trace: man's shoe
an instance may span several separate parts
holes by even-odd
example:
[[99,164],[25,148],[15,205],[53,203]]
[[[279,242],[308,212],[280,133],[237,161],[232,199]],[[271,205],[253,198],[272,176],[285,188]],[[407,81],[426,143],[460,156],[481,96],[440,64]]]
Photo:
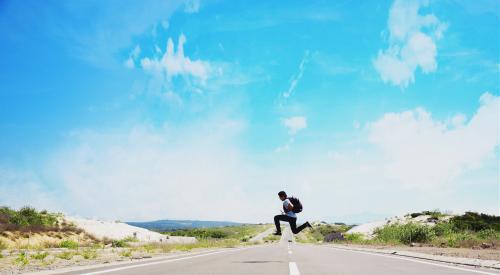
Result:
[[306,222],[307,227],[312,228],[312,225],[308,222]]
[[280,236],[282,235],[281,232],[277,232],[273,233],[273,235]]

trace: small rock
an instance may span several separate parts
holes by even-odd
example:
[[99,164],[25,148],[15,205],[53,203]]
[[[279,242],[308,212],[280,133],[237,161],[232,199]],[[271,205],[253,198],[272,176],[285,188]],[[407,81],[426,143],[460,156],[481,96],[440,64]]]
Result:
[[493,247],[490,245],[492,244],[486,243],[482,243],[481,246],[481,248],[485,249]]
[[412,243],[414,242],[410,243],[410,247],[415,247],[416,245],[416,243]]
[[345,239],[342,233],[338,232],[333,232],[331,233],[330,233],[324,237],[324,241],[327,242],[337,241],[341,241],[345,240]]

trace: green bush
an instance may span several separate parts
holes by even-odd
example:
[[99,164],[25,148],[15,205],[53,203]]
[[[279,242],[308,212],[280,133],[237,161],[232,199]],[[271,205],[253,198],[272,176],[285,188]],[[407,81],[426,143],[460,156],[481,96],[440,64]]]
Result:
[[428,226],[418,224],[414,223],[408,223],[406,224],[391,224],[375,230],[376,235],[376,239],[384,242],[393,243],[398,243],[409,244],[413,242],[423,243],[432,240],[435,236],[434,231]]
[[446,236],[452,234],[454,231],[454,225],[449,222],[439,222],[432,228],[436,236]]
[[500,232],[497,231],[493,229],[485,229],[483,230],[482,230],[477,233],[477,237],[481,239],[487,240],[494,239],[500,239]]
[[70,240],[65,240],[61,242],[60,241],[59,247],[61,248],[76,249],[80,246],[79,245],[77,242]]
[[112,247],[126,247],[128,246],[126,241],[124,240],[113,240],[111,243]]
[[0,224],[3,224],[3,226],[10,226],[14,228],[33,227],[52,227],[57,225],[57,215],[49,213],[45,210],[39,212],[34,208],[26,206],[22,208],[17,211],[9,208],[10,207],[0,207]]
[[500,232],[500,216],[496,216],[484,214],[480,214],[473,212],[466,212],[464,215],[453,217],[450,221],[453,225],[456,231],[471,231],[478,232],[482,230],[488,229],[492,229]]
[[478,241],[476,237],[472,234],[467,232],[459,232],[457,233],[453,233],[449,235],[444,238],[445,242],[446,245],[450,247],[457,247],[455,248],[462,247],[471,247],[476,244],[478,243]]
[[435,210],[431,211],[423,211],[422,214],[426,215],[430,215],[432,218],[437,219],[438,219],[445,216],[446,215],[442,213],[438,210]]

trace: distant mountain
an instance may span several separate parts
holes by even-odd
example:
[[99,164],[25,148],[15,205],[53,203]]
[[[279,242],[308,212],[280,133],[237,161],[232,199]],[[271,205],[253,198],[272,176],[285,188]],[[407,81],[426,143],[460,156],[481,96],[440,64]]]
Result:
[[158,221],[138,222],[126,222],[127,224],[156,231],[171,231],[180,229],[195,228],[200,228],[219,227],[228,226],[241,225],[241,223],[221,221],[210,221],[188,220],[156,220]]

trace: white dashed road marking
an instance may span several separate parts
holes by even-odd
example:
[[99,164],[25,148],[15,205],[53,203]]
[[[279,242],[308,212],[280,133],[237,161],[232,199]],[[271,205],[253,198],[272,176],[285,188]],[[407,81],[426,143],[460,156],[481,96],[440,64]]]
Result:
[[289,262],[289,267],[290,275],[300,275],[299,269],[298,268],[295,262]]

